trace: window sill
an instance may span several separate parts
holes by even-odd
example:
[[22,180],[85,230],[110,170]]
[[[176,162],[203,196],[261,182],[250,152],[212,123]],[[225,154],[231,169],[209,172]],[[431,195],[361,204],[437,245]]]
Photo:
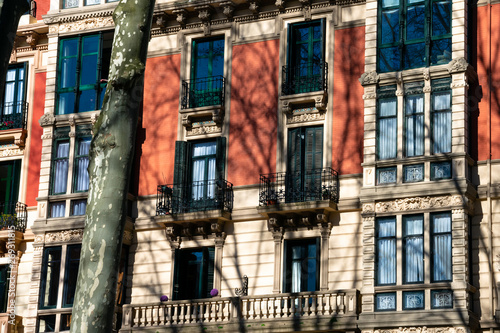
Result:
[[[79,113],[66,114],[60,115],[55,115],[55,122],[59,126],[71,126],[83,124],[94,123],[99,115],[101,110],[93,110],[95,111],[90,111]],[[51,125],[53,124],[48,124]]]

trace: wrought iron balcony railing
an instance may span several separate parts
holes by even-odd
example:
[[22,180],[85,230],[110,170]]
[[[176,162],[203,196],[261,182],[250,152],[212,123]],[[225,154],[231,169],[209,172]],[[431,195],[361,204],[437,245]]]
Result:
[[14,103],[6,103],[1,106],[0,121],[0,130],[15,129],[19,128],[26,129],[26,123],[28,107],[28,102],[16,102]]
[[214,77],[203,78],[183,81],[182,86],[182,93],[181,108],[183,109],[200,107],[218,105],[223,105],[225,97],[225,79],[221,76],[212,76]]
[[209,180],[207,181],[199,181],[186,184],[158,185],[157,190],[157,198],[156,215],[165,215],[214,210],[223,210],[231,213],[233,206],[233,184],[225,180]]
[[18,202],[5,202],[0,204],[0,231],[9,228],[10,226],[14,226],[16,231],[25,232],[27,219],[27,214],[26,205],[22,203]]
[[289,95],[319,91],[327,91],[328,64],[325,62],[309,62],[292,67],[290,66],[283,66],[282,71],[282,95]]
[[330,168],[314,169],[304,173],[298,172],[293,173],[287,172],[260,175],[259,206],[265,206],[274,205],[282,203],[289,203],[328,200],[338,203],[339,195],[339,184],[337,171]]

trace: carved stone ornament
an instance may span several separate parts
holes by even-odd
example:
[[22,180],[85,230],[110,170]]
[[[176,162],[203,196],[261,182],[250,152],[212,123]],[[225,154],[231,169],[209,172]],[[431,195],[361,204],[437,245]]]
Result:
[[470,329],[467,327],[437,327],[435,328],[423,326],[421,327],[400,327],[396,329],[386,329],[366,330],[362,330],[362,333],[470,333]]
[[127,244],[131,244],[132,241],[134,236],[134,233],[130,231],[126,230],[124,232],[123,238],[123,242]]
[[428,85],[424,86],[422,91],[425,93],[430,93],[432,90],[431,86],[426,86]]
[[371,213],[375,212],[373,204],[369,203],[365,204],[363,204],[362,207],[362,212],[365,213]]
[[325,118],[325,114],[323,113],[306,113],[308,114],[304,114],[289,116],[287,119],[287,123],[290,124],[300,123],[312,121],[324,120]]
[[232,19],[235,6],[233,2],[231,1],[225,1],[227,2],[223,2],[219,5],[223,8],[223,13],[228,19]]
[[285,5],[286,1],[284,0],[276,0],[275,5],[279,10],[283,10],[285,7]]
[[435,208],[441,208],[455,206],[459,206],[463,205],[463,201],[462,197],[458,195],[452,196],[428,197],[419,197],[399,199],[391,201],[381,202],[377,202],[375,208],[376,212],[380,213],[391,212],[402,212],[411,210],[415,210]]
[[22,156],[23,154],[23,150],[19,149],[4,149],[2,150],[1,151],[0,156],[4,157],[17,156]]
[[469,65],[465,59],[466,58],[461,57],[459,58],[452,59],[448,65],[448,69],[449,73],[454,73],[465,72],[467,69]]
[[192,123],[189,116],[188,115],[184,115],[182,118],[182,125],[187,128],[190,128],[192,125]]
[[309,0],[299,0],[299,1],[302,5],[302,9],[305,22],[306,21],[310,21],[312,17],[311,12],[311,5]]
[[92,18],[88,18],[81,20],[73,22],[63,23],[59,25],[59,33],[71,32],[78,31],[82,31],[92,29],[108,27],[114,26],[114,23],[112,17],[94,17]]
[[180,25],[181,27],[185,27],[185,22],[187,18],[187,10],[185,9],[176,9],[178,10],[173,10],[173,14],[176,14],[176,20]]
[[224,226],[224,222],[222,221],[214,221],[216,222],[212,222],[210,226],[212,232],[218,234],[223,232]]
[[45,126],[49,126],[54,125],[55,121],[55,117],[53,113],[45,113],[39,120],[39,122],[42,127]]
[[159,27],[164,28],[166,25],[167,21],[167,17],[165,13],[162,13],[155,16],[155,22]]
[[39,35],[36,31],[27,31],[23,32],[23,34],[26,38],[26,43],[32,46],[32,47],[36,45],[38,41],[40,36]]
[[363,73],[360,78],[359,80],[362,86],[366,85],[377,84],[379,80],[379,75],[374,71],[371,72]]
[[34,241],[34,243],[43,243],[44,241],[44,235],[36,235]]
[[189,136],[201,135],[206,134],[217,133],[221,133],[222,131],[222,127],[217,125],[213,125],[215,126],[206,126],[194,127],[191,129],[186,131],[186,135]]
[[255,15],[257,15],[259,12],[259,6],[260,8],[259,2],[255,1],[251,1],[249,4],[249,10]]
[[66,230],[58,232],[49,232],[45,234],[45,238],[44,239],[45,243],[63,242],[76,241],[82,241],[83,235],[83,229],[74,229],[72,230]]
[[206,21],[210,20],[212,10],[210,6],[204,5],[206,6],[201,6],[195,7],[195,11],[196,9],[198,12],[198,18],[202,21]]
[[428,81],[429,79],[430,81],[430,72],[429,68],[424,68],[423,73],[424,80]]
[[376,99],[377,95],[375,94],[364,94],[363,97],[364,100],[375,99]]
[[74,127],[75,125],[75,118],[74,114],[71,114],[68,118],[68,122],[71,127]]

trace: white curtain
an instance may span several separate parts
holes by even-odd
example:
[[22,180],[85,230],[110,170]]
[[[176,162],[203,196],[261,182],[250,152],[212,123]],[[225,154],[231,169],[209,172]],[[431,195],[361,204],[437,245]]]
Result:
[[411,283],[414,282],[423,282],[424,277],[423,258],[423,222],[422,217],[418,216],[419,217],[411,217],[405,218],[405,238],[406,242],[405,247],[406,258],[405,263],[405,282]]
[[433,231],[436,235],[433,235],[433,281],[447,281],[452,279],[452,257],[451,253],[452,249],[451,242],[451,216],[448,214],[433,215]]
[[[377,243],[378,261],[377,280],[378,284],[392,284],[396,283],[396,238],[395,240],[396,232],[396,226],[395,219],[391,218],[392,219],[382,219],[378,220],[378,239]],[[382,238],[384,237],[393,237],[391,238]]]
[[445,93],[435,94],[433,97],[433,149],[434,153],[446,153],[451,152],[451,93],[447,92]]
[[77,154],[79,155],[77,163],[76,178],[75,191],[79,192],[82,191],[87,191],[89,186],[89,175],[88,171],[89,159],[88,155],[89,153],[91,138],[88,138],[80,140]]
[[[216,143],[213,142],[196,143],[193,148],[193,164],[192,177],[193,185],[192,193],[193,199],[198,200],[203,198],[205,187],[207,191],[207,198],[213,198],[215,191],[216,159],[215,157],[216,151]],[[206,156],[206,158],[202,157]]]
[[64,217],[65,215],[65,202],[58,202],[56,203],[52,203],[51,206],[51,217]]
[[424,108],[424,100],[423,96],[408,96],[406,99],[406,156],[418,156],[424,154],[424,114],[423,116]]
[[[379,124],[378,133],[378,151],[379,159],[387,159],[396,157],[397,147],[397,103],[396,99],[390,99],[386,100],[381,100],[379,106],[379,117],[385,117],[379,119],[378,126]],[[384,118],[389,117],[391,118]]]
[[81,215],[85,215],[86,212],[87,200],[78,200],[73,202],[73,210],[72,215],[75,216]]
[[67,188],[68,168],[69,144],[69,142],[61,142],[57,144],[57,148],[55,165],[54,182],[54,187],[53,192],[54,194],[61,193],[66,193]]
[[13,114],[14,107],[13,106],[15,95],[15,83],[16,69],[9,69],[7,73],[5,86],[4,105],[3,115],[8,115]]

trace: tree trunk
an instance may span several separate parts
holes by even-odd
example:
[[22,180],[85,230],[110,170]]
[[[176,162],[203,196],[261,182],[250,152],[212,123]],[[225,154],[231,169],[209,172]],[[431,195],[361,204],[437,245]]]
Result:
[[144,71],[155,0],[121,0],[114,12],[115,31],[108,84],[101,113],[94,127],[94,136],[91,143],[89,173],[91,175],[81,256],[70,332],[78,333],[93,332],[112,333],[118,273],[124,227],[126,220],[126,200],[135,146],[138,114],[143,94]]
[[[29,2],[26,0],[0,0],[0,78],[0,93],[3,93],[5,84],[5,79],[11,54],[15,39],[20,17],[30,9]],[[0,98],[2,100],[3,95]]]

